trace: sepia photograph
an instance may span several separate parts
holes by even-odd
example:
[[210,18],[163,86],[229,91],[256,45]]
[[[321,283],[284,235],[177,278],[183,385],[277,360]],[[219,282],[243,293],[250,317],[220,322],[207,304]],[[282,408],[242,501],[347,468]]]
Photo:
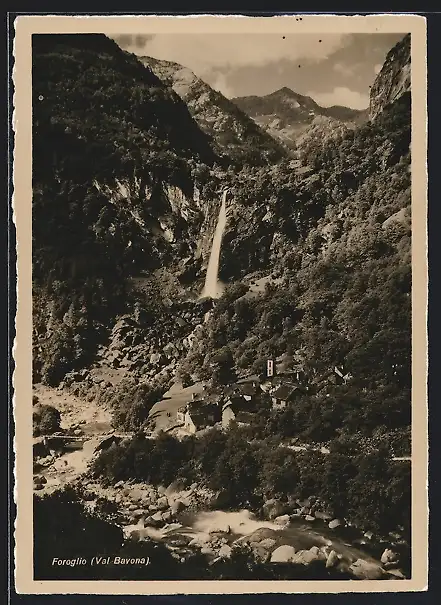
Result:
[[[299,580],[328,585],[345,581],[349,591],[373,580],[378,590],[402,590],[415,571],[415,448],[420,449],[419,478],[425,479],[425,350],[421,355],[418,375],[423,396],[415,409],[413,351],[414,289],[417,282],[424,302],[419,308],[419,342],[425,344],[425,232],[416,244],[415,220],[425,229],[425,182],[414,190],[414,117],[418,109],[414,95],[414,25],[424,55],[425,31],[420,22],[388,19],[384,28],[351,26],[352,17],[340,18],[346,27],[311,26],[314,18],[289,18],[284,27],[227,28],[227,18],[218,32],[186,29],[186,18],[172,29],[152,27],[133,17],[130,27],[102,17],[90,27],[57,28],[57,18],[52,18],[53,31],[35,26],[29,37],[29,172],[30,194],[20,199],[28,226],[31,266],[22,283],[29,285],[28,373],[16,374],[14,383],[29,383],[29,402],[16,399],[16,425],[29,409],[22,426],[25,472],[19,486],[25,491],[28,551],[33,581],[158,581],[162,582],[287,581],[294,593]],[[426,496],[418,482],[420,533],[425,534]],[[423,134],[419,166],[425,166],[425,139]],[[423,97],[418,124],[426,124]],[[416,442],[414,421],[423,432]]]

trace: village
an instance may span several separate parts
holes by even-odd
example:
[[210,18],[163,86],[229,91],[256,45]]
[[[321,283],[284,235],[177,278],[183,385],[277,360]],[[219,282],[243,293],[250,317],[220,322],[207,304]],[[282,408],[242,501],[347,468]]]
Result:
[[294,404],[297,397],[313,392],[324,383],[346,384],[351,377],[350,373],[345,373],[343,368],[335,367],[321,377],[319,384],[308,377],[302,365],[286,363],[283,356],[276,359],[268,359],[265,376],[251,375],[237,379],[234,383],[215,387],[202,386],[199,392],[192,392],[190,397],[177,409],[175,422],[171,412],[167,412],[167,417],[173,421],[172,425],[166,428],[166,432],[173,433],[177,438],[197,434],[215,426],[227,430],[232,424],[241,425],[251,424],[254,416],[265,405],[274,410],[282,410],[288,406]]

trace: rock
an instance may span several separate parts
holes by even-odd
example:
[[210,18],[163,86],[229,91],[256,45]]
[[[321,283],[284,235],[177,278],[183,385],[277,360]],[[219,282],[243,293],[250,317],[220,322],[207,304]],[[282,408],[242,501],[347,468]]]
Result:
[[309,522],[311,522],[315,521],[315,517],[308,514],[305,516],[305,520]]
[[185,487],[185,483],[181,480],[176,480],[171,483],[168,486],[165,490],[165,495],[168,497],[172,496],[172,495],[177,493],[183,491]]
[[290,516],[287,514],[284,515],[276,517],[274,521],[279,525],[288,525],[290,522]]
[[342,522],[338,519],[334,519],[330,521],[328,525],[330,529],[334,529],[342,525]]
[[171,511],[169,510],[170,511],[163,512],[162,515],[162,520],[167,523],[171,521],[173,517],[173,515]]
[[287,507],[283,503],[278,500],[274,499],[270,499],[264,503],[263,508],[264,513],[266,517],[270,519],[274,519],[279,516],[284,515],[287,511]]
[[134,511],[138,509],[137,504],[133,504],[135,503],[128,505],[128,510],[130,511]]
[[210,555],[214,555],[214,551],[213,550],[210,546],[206,545],[204,545],[201,549],[201,554]]
[[317,519],[322,519],[320,520],[328,521],[332,520],[332,516],[327,513],[319,511],[315,511],[315,513],[314,514]]
[[392,576],[398,579],[404,579],[406,578],[404,574],[398,569],[391,569],[387,571],[387,574]]
[[159,487],[158,485],[157,491],[159,495],[160,496],[164,496],[166,493],[166,488],[164,486],[160,485]]
[[390,549],[386,548],[382,554],[380,559],[381,563],[386,564],[390,564],[392,563],[397,564],[399,560],[399,555]]
[[162,497],[158,499],[156,505],[158,509],[163,510],[167,509],[169,505],[168,503],[168,499],[164,496],[162,496]]
[[116,483],[114,487],[117,488],[122,488],[124,485],[124,481],[120,481]]
[[380,579],[384,577],[385,573],[381,566],[374,562],[370,562],[362,559],[357,559],[349,568],[349,570],[356,578],[361,579],[371,580]]
[[220,549],[218,555],[222,558],[224,559],[229,558],[231,557],[232,551],[231,547],[227,544],[224,544]]
[[[153,515],[149,518],[150,520],[149,525],[156,526],[154,527],[159,527],[163,525],[164,523],[162,515],[163,513],[159,511]],[[147,525],[147,520],[145,522]]]
[[132,516],[137,517],[143,516],[145,513],[146,512],[142,509],[137,509],[133,511]]
[[171,512],[175,515],[185,508],[185,504],[180,500],[177,500],[173,502],[172,503],[170,507],[171,509]]
[[112,435],[104,438],[100,440],[98,444],[95,447],[93,451],[96,452],[109,448],[111,445],[119,443],[121,440],[121,438],[114,435]]
[[320,553],[319,548],[317,552],[310,550],[301,550],[296,553],[292,559],[292,562],[297,564],[308,565],[314,561],[318,560],[320,558]]
[[326,568],[331,568],[335,566],[339,560],[337,554],[335,550],[331,550],[328,556],[327,557],[326,564]]
[[270,550],[275,546],[276,542],[277,541],[271,538],[267,538],[258,543],[258,547],[266,550]]
[[372,540],[373,536],[374,536],[373,532],[369,531],[368,531],[363,534],[365,538],[369,539],[367,540]]
[[282,563],[291,562],[295,555],[295,550],[292,546],[288,545],[282,545],[277,548],[273,551],[270,559],[272,563]]

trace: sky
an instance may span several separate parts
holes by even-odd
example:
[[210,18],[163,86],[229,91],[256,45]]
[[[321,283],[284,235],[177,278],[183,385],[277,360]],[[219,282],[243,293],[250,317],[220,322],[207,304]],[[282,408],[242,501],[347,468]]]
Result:
[[401,34],[289,34],[285,35],[273,34],[145,34],[112,36],[123,49],[138,54],[176,62],[188,68],[212,87],[229,98],[252,95],[266,95],[285,86],[300,94],[309,96],[322,106],[341,105],[357,109],[366,109],[369,104],[369,89],[382,66],[388,51],[405,36],[405,32]]

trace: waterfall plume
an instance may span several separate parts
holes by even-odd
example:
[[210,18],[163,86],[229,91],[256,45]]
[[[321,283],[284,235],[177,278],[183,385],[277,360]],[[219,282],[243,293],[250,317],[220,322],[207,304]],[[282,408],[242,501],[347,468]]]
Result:
[[222,295],[223,289],[222,285],[218,279],[219,260],[222,240],[223,235],[226,224],[226,199],[228,190],[224,190],[222,197],[222,201],[217,223],[213,238],[212,246],[207,270],[204,288],[202,293],[202,297],[218,298]]

